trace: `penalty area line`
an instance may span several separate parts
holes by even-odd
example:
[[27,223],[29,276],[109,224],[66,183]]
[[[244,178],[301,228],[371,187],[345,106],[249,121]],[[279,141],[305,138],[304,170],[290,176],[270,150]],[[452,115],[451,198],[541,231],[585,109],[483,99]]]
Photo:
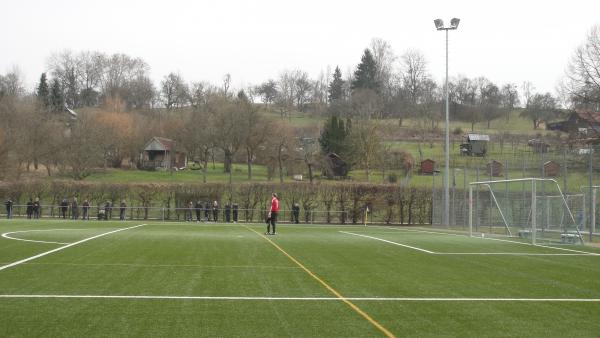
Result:
[[[574,250],[568,250],[576,253],[522,253],[514,252],[516,253],[508,252],[458,252],[454,253],[442,252],[436,252],[412,246],[395,242],[372,236],[365,235],[344,231],[338,231],[342,233],[372,239],[391,244],[423,252],[430,254],[443,256],[444,255],[453,255],[457,256],[462,255],[471,255],[492,256],[496,255],[513,256],[598,256],[598,254]],[[539,247],[545,247],[544,245]],[[546,248],[552,248],[551,246]]]
[[[244,296],[182,296],[138,295],[64,295],[58,294],[54,295],[34,294],[0,294],[0,299],[105,299],[128,300],[196,300],[219,301],[345,301],[338,297],[276,297]],[[600,298],[492,298],[458,297],[452,298],[444,297],[345,297],[346,300],[366,302],[600,302]]]
[[400,246],[419,251],[424,252],[430,254],[436,254],[435,252],[420,248],[407,245],[406,244],[402,244],[395,242],[379,238],[371,236],[359,234],[354,233],[345,231],[338,231],[341,233],[357,236],[376,240],[395,245]]
[[17,261],[0,267],[0,271],[36,259],[58,251],[60,251],[73,246],[101,237],[111,234],[139,227],[146,225],[147,224],[142,224],[134,226],[125,228],[123,228],[104,233],[94,236],[75,242],[44,252],[34,256]]

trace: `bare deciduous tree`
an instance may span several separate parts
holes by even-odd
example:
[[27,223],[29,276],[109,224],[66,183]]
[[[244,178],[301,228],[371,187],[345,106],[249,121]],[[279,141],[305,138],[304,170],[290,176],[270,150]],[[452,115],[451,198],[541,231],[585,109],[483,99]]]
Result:
[[584,43],[577,48],[568,65],[566,72],[566,78],[561,88],[569,95],[574,106],[596,111],[600,111],[600,25],[596,25],[589,30]]

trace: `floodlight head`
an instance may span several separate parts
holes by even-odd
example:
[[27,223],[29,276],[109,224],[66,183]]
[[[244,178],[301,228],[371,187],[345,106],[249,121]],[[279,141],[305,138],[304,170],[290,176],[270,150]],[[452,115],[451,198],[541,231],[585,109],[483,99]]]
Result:
[[435,25],[437,30],[440,30],[444,28],[444,25],[443,20],[439,19],[435,19],[434,22]]
[[452,19],[451,20],[451,28],[453,29],[457,29],[458,25],[459,25],[460,19],[458,18],[454,18]]

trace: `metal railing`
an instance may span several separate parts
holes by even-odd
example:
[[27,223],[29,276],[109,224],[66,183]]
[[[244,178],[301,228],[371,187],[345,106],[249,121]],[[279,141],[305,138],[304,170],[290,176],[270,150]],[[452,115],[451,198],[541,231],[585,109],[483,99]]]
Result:
[[[70,206],[66,207],[58,205],[41,205],[37,211],[32,208],[28,209],[28,205],[14,204],[12,210],[12,218],[29,219],[41,218],[45,219],[100,220],[140,220],[173,221],[218,222],[260,223],[265,222],[268,211],[264,209],[224,208],[212,209],[200,208],[160,207],[128,206],[128,207],[96,205],[85,208],[80,206],[75,209]],[[390,220],[389,211],[383,209],[378,211],[365,213],[365,209],[355,210],[300,210],[296,215],[292,210],[283,208],[278,214],[278,222],[283,223],[314,224],[400,224]],[[7,218],[7,213],[4,207],[0,213],[0,217]]]

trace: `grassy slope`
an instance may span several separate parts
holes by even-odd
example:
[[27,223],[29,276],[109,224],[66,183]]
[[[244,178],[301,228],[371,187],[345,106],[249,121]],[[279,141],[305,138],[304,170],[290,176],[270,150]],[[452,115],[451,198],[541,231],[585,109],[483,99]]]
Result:
[[[488,156],[484,158],[459,156],[459,140],[454,140],[451,144],[451,167],[461,169],[457,172],[456,183],[459,188],[463,186],[463,169],[468,167],[467,181],[473,181],[477,180],[475,167],[480,167],[480,179],[490,179],[484,175],[486,163],[493,159],[510,165],[509,178],[534,177],[539,177],[541,172],[537,167],[541,166],[542,160],[547,161],[548,157],[543,159],[538,155],[531,155],[529,147],[524,144],[519,144],[516,149],[512,149],[510,144],[505,144],[504,149],[496,144],[490,145]],[[99,171],[86,178],[87,181],[111,183],[121,183],[134,182],[138,183],[149,182],[198,183],[203,181],[202,172],[187,170],[173,173],[158,171],[154,172],[142,171],[110,169],[105,171]],[[548,134],[545,130],[532,130],[530,120],[520,117],[516,111],[511,114],[509,123],[505,121],[504,117],[492,121],[491,129],[485,129],[486,123],[476,124],[475,131],[492,135],[492,143],[495,134],[508,131],[514,134],[530,135],[534,138],[537,133]],[[402,141],[385,141],[394,150],[404,150],[411,153],[416,162],[414,175],[409,180],[403,179],[404,175],[400,170],[390,170],[386,173],[396,173],[399,179],[405,184],[420,187],[431,187],[433,177],[417,175],[418,163],[421,158],[419,151],[419,144],[412,139]],[[442,142],[433,141],[431,148],[429,143],[421,143],[422,159],[430,158],[436,160],[440,170],[443,166],[444,151]],[[299,113],[291,113],[289,118],[283,119],[293,126],[298,128],[311,126],[316,127],[322,125],[322,119]],[[210,163],[207,176],[207,182],[229,182],[229,176],[223,172],[223,163],[216,163],[215,170]],[[568,187],[573,191],[584,185],[588,185],[587,174],[572,170],[568,174]],[[242,182],[247,181],[247,166],[243,163],[234,164],[233,182]],[[253,165],[253,181],[267,181],[266,167],[260,165]],[[366,181],[365,169],[358,169],[350,172],[350,176],[356,181]],[[370,182],[386,182],[381,171],[371,171]],[[461,122],[451,122],[451,130],[460,127],[466,134],[470,129],[470,124]],[[401,129],[408,129],[415,128],[417,121],[413,119],[405,119]],[[280,114],[272,111],[266,111],[261,114],[270,119],[281,119]],[[580,156],[572,157],[568,159],[570,165],[576,161],[581,166],[585,159]],[[396,121],[385,120],[387,125],[397,125]],[[556,178],[564,189],[563,176]],[[529,169],[522,171],[524,161]],[[562,163],[562,157],[552,158]],[[277,172],[272,181],[278,182]],[[599,178],[594,180],[594,184],[600,184]],[[285,181],[290,181],[291,177],[285,177]],[[441,177],[436,180],[441,185]]]
[[[126,170],[111,169],[99,171],[86,178],[86,181],[109,183],[142,183],[146,182],[161,183],[199,183],[203,182],[203,172],[200,170],[186,170],[174,172],[158,171]],[[229,174],[223,173],[223,163],[215,163],[214,170],[211,162],[207,171],[207,182],[229,182]],[[244,182],[248,180],[247,167],[245,164],[233,164],[232,182]],[[261,165],[253,165],[252,169],[253,175],[253,181],[267,181],[267,177],[266,168]],[[275,179],[279,180],[277,175]]]
[[[239,225],[225,226],[172,223],[163,225],[153,224],[96,239],[0,272],[1,294],[88,294],[230,296],[270,296],[331,297],[329,292],[261,237]],[[326,228],[281,226],[274,241],[346,297],[481,297],[600,298],[598,256],[436,256],[372,240],[338,233],[339,228]],[[149,336],[347,336],[381,336],[379,331],[343,303],[328,301],[251,301],[56,299],[0,299],[0,315],[7,324],[0,327],[2,336]],[[398,336],[594,336],[599,330],[600,303],[462,302],[376,302],[356,301],[357,305]],[[548,249],[458,237],[422,234],[376,228],[346,228],[342,229],[442,252],[470,251],[475,252],[552,252]],[[0,223],[0,232],[28,229],[69,228],[91,228],[85,231],[74,230],[68,240],[135,224],[110,222],[42,222],[12,221]],[[20,242],[0,238],[0,261],[8,262],[56,247],[48,244]],[[51,233],[27,234],[30,239],[43,239]],[[253,228],[263,232],[262,225]]]

